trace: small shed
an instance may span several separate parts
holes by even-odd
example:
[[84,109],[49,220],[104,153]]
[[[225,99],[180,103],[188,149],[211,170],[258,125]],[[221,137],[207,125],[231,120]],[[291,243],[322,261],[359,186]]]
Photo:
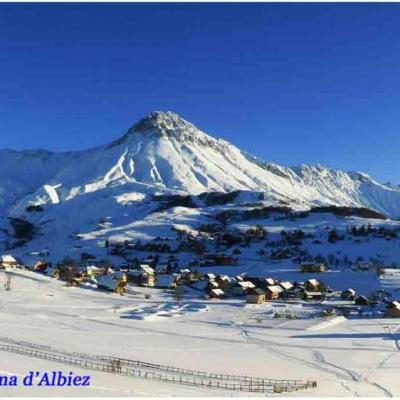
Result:
[[266,299],[266,295],[264,291],[262,289],[258,288],[252,288],[247,291],[246,302],[252,304],[261,304],[265,303]]

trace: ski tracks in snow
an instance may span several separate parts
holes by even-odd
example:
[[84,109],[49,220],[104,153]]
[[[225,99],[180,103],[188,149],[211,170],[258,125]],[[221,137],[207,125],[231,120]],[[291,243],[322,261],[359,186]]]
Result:
[[274,342],[255,338],[250,335],[249,332],[240,325],[230,320],[231,325],[239,330],[243,338],[248,342],[256,345],[281,358],[298,363],[319,371],[333,375],[341,380],[340,382],[341,386],[350,392],[354,397],[363,397],[358,391],[351,389],[347,383],[365,383],[374,387],[382,393],[386,397],[393,397],[393,395],[390,391],[380,384],[368,380],[368,376],[364,377],[360,374],[350,369],[343,367],[332,362],[327,361],[323,353],[318,350],[313,350],[313,355],[315,362],[290,354],[278,349]]

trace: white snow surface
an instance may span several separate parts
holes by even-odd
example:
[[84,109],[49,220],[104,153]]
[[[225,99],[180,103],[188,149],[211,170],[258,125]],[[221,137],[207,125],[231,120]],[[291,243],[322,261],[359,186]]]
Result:
[[[206,302],[190,291],[186,293],[184,303],[174,318],[167,315],[152,319],[125,318],[135,305],[142,308],[172,310],[177,308],[172,296],[161,290],[138,288],[136,294],[122,296],[100,292],[87,288],[68,288],[62,282],[28,271],[16,270],[12,273],[12,289],[6,293],[3,288],[4,273],[0,271],[0,297],[5,300],[0,307],[1,332],[0,343],[5,338],[47,346],[60,351],[119,357],[210,372],[280,379],[311,379],[317,381],[317,388],[284,395],[297,397],[312,396],[346,397],[365,396],[382,397],[399,396],[398,373],[400,358],[398,339],[399,324],[398,320],[362,319],[340,320],[340,324],[325,324],[325,328],[318,331],[308,329],[324,322],[321,318],[291,320],[272,318],[271,304],[257,305],[245,305],[243,300],[230,299],[222,301]],[[59,371],[91,376],[91,388],[20,387],[2,387],[0,397],[48,397],[52,396],[105,397],[131,397],[146,396],[159,397],[250,396],[246,393],[196,388],[98,372],[0,351],[0,375],[24,375],[30,371]],[[207,312],[190,312],[206,306]],[[145,299],[145,293],[152,293],[152,299]],[[253,393],[253,397],[266,395]]]

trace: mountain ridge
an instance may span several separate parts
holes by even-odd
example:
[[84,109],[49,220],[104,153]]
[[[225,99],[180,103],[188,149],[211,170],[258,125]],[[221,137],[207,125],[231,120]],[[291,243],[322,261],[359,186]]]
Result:
[[377,182],[368,175],[361,172],[348,172],[329,168],[319,164],[311,165],[303,164],[297,167],[287,167],[262,160],[240,149],[223,139],[215,138],[199,129],[193,124],[172,112],[154,111],[131,126],[125,134],[113,142],[85,150],[66,152],[53,152],[46,150],[0,150],[0,206],[5,214],[17,215],[30,204],[57,204],[72,200],[76,197],[95,192],[112,191],[122,187],[127,191],[186,193],[191,194],[214,191],[227,192],[237,190],[265,192],[271,201],[286,201],[305,205],[331,205],[368,207],[392,217],[400,217],[400,190]]

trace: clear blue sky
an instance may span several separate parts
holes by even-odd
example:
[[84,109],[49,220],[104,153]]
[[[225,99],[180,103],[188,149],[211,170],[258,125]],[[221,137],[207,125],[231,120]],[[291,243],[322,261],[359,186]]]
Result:
[[57,151],[87,148],[108,142],[120,136],[138,119],[152,110],[173,110],[211,134],[222,137],[264,159],[288,165],[319,162],[335,168],[367,171],[379,180],[400,183],[400,4],[66,4],[3,4],[0,9],[0,148],[44,148]]

